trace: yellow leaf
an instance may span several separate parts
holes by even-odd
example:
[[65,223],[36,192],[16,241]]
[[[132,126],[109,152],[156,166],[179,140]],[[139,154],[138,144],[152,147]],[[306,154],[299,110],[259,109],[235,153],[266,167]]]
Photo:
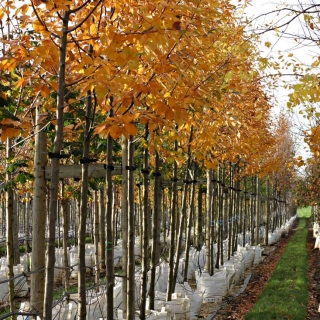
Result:
[[23,78],[20,78],[19,80],[15,82],[15,88],[17,88],[17,89],[21,87],[24,87],[27,82],[27,80]]
[[28,11],[29,7],[29,5],[28,4],[24,4],[20,9],[21,9],[22,14],[24,14]]
[[91,36],[93,36],[97,34],[97,31],[96,26],[93,22],[93,24],[91,24],[90,28],[90,32]]
[[34,30],[35,31],[37,32],[45,30],[45,27],[37,20],[33,22],[32,26]]
[[267,41],[266,43],[265,41],[265,45],[268,49],[271,45],[271,43]]

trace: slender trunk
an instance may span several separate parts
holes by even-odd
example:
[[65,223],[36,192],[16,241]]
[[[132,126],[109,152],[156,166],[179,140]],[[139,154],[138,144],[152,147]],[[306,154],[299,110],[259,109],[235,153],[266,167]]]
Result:
[[211,257],[210,268],[209,272],[212,276],[214,274],[215,264],[215,258],[214,245],[216,241],[217,236],[216,231],[215,224],[218,219],[218,215],[217,204],[218,204],[217,197],[217,186],[216,175],[214,171],[213,180],[213,187],[212,185],[213,191],[211,209],[211,234],[210,238],[211,240],[210,245]]
[[[169,271],[168,276],[167,291],[166,300],[171,302],[171,296],[174,291],[173,279],[174,271],[174,259],[175,237],[175,229],[177,209],[177,163],[178,162],[174,161],[173,166],[172,189],[171,202],[170,215],[171,213],[170,220],[170,236],[169,259]],[[174,145],[174,151],[176,152],[178,148],[177,140],[175,140]]]
[[232,242],[232,246],[233,250],[232,254],[237,250],[238,240],[237,242],[238,237],[239,227],[239,222],[240,216],[239,218],[240,210],[240,190],[239,171],[239,167],[237,167],[237,174],[235,178],[235,185],[234,192],[235,196],[234,205],[234,224]]
[[[142,277],[141,296],[140,319],[145,319],[146,315],[145,316],[147,293],[147,280],[148,264],[149,242],[149,220],[148,216],[149,212],[148,207],[148,200],[149,196],[148,189],[149,185],[148,180],[148,163],[149,161],[148,150],[146,147],[143,154],[143,168],[142,172],[143,174],[143,205],[143,222],[142,235],[143,233],[142,244],[143,249],[142,252]],[[148,125],[145,126],[145,131],[144,135],[145,143],[147,143],[148,137]]]
[[99,235],[99,229],[100,231],[99,224],[99,212],[98,195],[98,191],[94,191],[94,236],[95,256],[95,284],[98,285],[99,283],[100,276],[99,261],[99,240],[100,242]]
[[267,210],[266,226],[265,235],[265,245],[268,246],[268,237],[270,225],[270,218],[271,214],[270,209],[270,201],[271,203],[270,194],[270,181],[268,177],[267,184],[267,202],[266,200]]
[[[114,269],[113,256],[114,258],[113,249],[113,237],[112,222],[113,200],[113,193],[112,170],[114,169],[113,164],[112,156],[113,140],[109,133],[107,139],[107,153],[106,170],[106,194],[107,198],[106,207],[106,240],[107,244],[106,263],[107,290],[107,319],[113,319],[113,298],[114,276]],[[109,116],[113,118],[113,110],[111,107]],[[112,98],[110,103],[112,105]]]
[[182,237],[183,232],[184,228],[183,228],[186,215],[187,205],[187,197],[189,181],[189,172],[191,161],[191,144],[193,137],[193,127],[191,127],[187,153],[188,159],[187,158],[186,168],[185,181],[183,189],[182,203],[180,219],[178,226],[178,235],[176,249],[175,260],[173,278],[172,288],[172,292],[174,292],[178,272],[180,255],[181,255]]
[[212,242],[211,235],[211,227],[212,215],[211,217],[212,211],[211,205],[212,203],[213,183],[213,173],[212,169],[208,169],[207,172],[207,202],[206,221],[206,225],[205,229],[206,229],[205,233],[206,239],[205,237],[206,249],[206,261],[205,270],[210,273],[211,267],[210,262],[211,264],[211,257],[212,253],[210,249],[211,247],[211,240]]
[[29,243],[30,235],[29,231],[30,217],[31,209],[32,209],[31,205],[31,201],[30,194],[28,193],[26,194],[25,207],[25,214],[26,212],[25,219],[25,229],[24,227],[25,233],[25,243],[26,253],[29,253]]
[[20,259],[19,240],[19,228],[20,218],[19,220],[20,210],[19,195],[14,192],[13,193],[13,212],[12,210],[13,218],[13,226],[12,230],[13,234],[13,265],[21,264],[20,263]]
[[217,248],[216,261],[215,265],[217,269],[219,269],[220,263],[220,254],[222,238],[222,232],[223,222],[222,218],[223,204],[223,198],[221,182],[220,180],[222,175],[220,165],[219,165],[217,169],[217,207],[218,211],[217,216],[218,216],[217,227]]
[[159,171],[159,155],[157,151],[155,155],[154,190],[154,206],[152,224],[152,239],[151,262],[150,268],[151,272],[150,280],[149,299],[149,306],[150,310],[154,310],[155,289],[155,285],[156,267],[158,263],[160,252],[160,248],[161,244],[159,240],[160,235],[159,220],[159,216],[161,219],[161,188],[160,184],[161,180],[161,174]]
[[69,280],[70,272],[69,268],[68,255],[68,242],[69,220],[69,212],[68,208],[69,200],[65,195],[65,184],[64,180],[62,180],[61,189],[61,196],[62,200],[61,202],[62,208],[63,230],[63,240],[62,238],[63,244],[63,258],[64,276],[64,280],[65,292],[69,292],[70,285]]
[[87,218],[88,203],[89,179],[89,162],[90,164],[89,154],[91,133],[92,113],[92,95],[91,91],[87,91],[85,124],[84,133],[83,152],[81,161],[82,163],[81,186],[81,200],[79,216],[78,243],[78,289],[78,320],[86,320],[86,276],[85,253],[86,222]]
[[255,207],[256,201],[255,203],[256,195],[256,190],[255,177],[252,177],[251,182],[252,188],[252,192],[250,198],[250,218],[251,224],[250,222],[251,238],[251,243],[249,243],[253,246],[254,245],[255,237],[254,228],[255,230],[255,211],[256,205]]
[[257,178],[256,176],[256,219],[255,217],[256,223],[256,234],[255,245],[258,245],[260,241],[260,231],[259,233],[260,223],[261,208],[260,193],[261,181],[258,176]]
[[99,227],[100,237],[99,235],[100,241],[100,247],[99,245],[100,253],[100,269],[102,273],[105,273],[106,267],[106,243],[105,216],[105,205],[104,192],[104,188],[105,187],[101,186],[99,192],[99,219],[100,223]]
[[44,172],[44,168],[46,164],[46,134],[42,131],[43,127],[42,123],[38,124],[39,118],[39,109],[36,107],[36,130],[35,143],[34,166],[34,176],[32,216],[32,242],[31,265],[31,281],[30,304],[30,308],[36,311],[40,311],[43,310],[45,279],[45,236],[46,214],[47,210],[46,201],[46,184]]
[[57,206],[59,178],[60,155],[63,137],[63,115],[64,103],[65,81],[66,56],[67,46],[67,32],[70,12],[65,11],[62,18],[63,23],[61,32],[60,43],[59,69],[58,78],[58,92],[56,118],[55,137],[53,147],[53,153],[50,154],[51,159],[51,166],[52,170],[51,174],[50,193],[49,218],[49,226],[47,251],[46,274],[45,289],[44,312],[44,318],[47,320],[52,320],[53,293],[54,287],[54,275],[55,253],[55,230],[57,218]]
[[225,169],[225,165],[223,165],[222,169],[221,178],[222,176],[221,183],[221,190],[220,192],[222,209],[221,212],[221,220],[220,239],[220,265],[223,266],[224,262],[223,242],[224,238],[224,228],[226,228],[225,217],[226,217],[227,209],[227,191],[225,184],[225,176],[226,174]]
[[243,228],[243,246],[245,246],[245,238],[247,225],[248,217],[248,202],[249,200],[247,199],[248,195],[247,188],[247,184],[246,177],[244,177],[244,211]]
[[165,188],[162,188],[162,227],[163,241],[165,248],[165,254],[167,253],[166,248],[166,243],[167,237],[166,239],[167,232],[166,228],[167,224],[167,200],[166,195]]
[[197,212],[196,229],[196,233],[197,247],[199,251],[202,246],[203,244],[203,226],[202,219],[203,221],[202,212],[202,196],[203,190],[200,185],[199,187],[198,192],[198,208]]
[[234,177],[232,164],[230,162],[229,171],[230,169],[229,176],[229,184],[230,188],[228,188],[229,192],[228,193],[229,197],[229,201],[228,220],[228,255],[227,260],[230,260],[230,258],[232,254],[232,239],[233,219],[233,214],[234,198],[234,194],[233,190],[234,184],[234,180],[233,182]]
[[128,259],[127,270],[128,274],[127,293],[127,320],[135,320],[135,265],[134,246],[135,242],[134,231],[135,228],[134,223],[134,176],[133,172],[134,168],[134,142],[131,136],[128,147],[128,154],[129,158],[128,167],[128,226]]
[[[11,184],[12,178],[11,173],[7,169],[6,176],[6,181],[7,185],[6,194],[6,243],[7,255],[8,279],[12,279],[14,275],[13,271],[14,259],[14,252],[13,247],[14,243],[13,234],[14,214],[13,209],[13,189]],[[9,299],[10,311],[13,312],[14,310],[14,280],[10,280],[8,283]],[[12,157],[13,153],[11,147],[11,139],[7,137],[6,144],[6,158],[9,159]],[[12,316],[12,319],[16,320],[16,316]]]
[[[122,281],[122,302],[123,318],[126,319],[127,317],[127,280],[126,282],[127,275],[128,241],[128,172],[127,168],[128,162],[128,139],[124,136],[122,136],[122,187],[121,210],[121,219],[122,241],[122,274],[124,281]],[[142,242],[140,242],[140,243],[142,247]]]
[[192,226],[194,211],[195,196],[196,188],[196,163],[193,163],[193,171],[191,195],[190,197],[191,199],[189,209],[190,207],[189,212],[187,220],[187,229],[186,240],[185,259],[184,280],[184,282],[188,281],[188,276],[189,256],[189,252],[191,244],[191,236]]

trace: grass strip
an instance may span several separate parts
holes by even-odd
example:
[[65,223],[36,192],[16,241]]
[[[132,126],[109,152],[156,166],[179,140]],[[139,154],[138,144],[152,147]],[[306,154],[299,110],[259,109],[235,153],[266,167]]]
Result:
[[265,320],[274,319],[286,319],[297,320],[306,319],[308,294],[307,286],[308,282],[307,275],[307,260],[308,254],[306,249],[307,231],[305,217],[301,217],[299,221],[298,229],[291,238],[281,258],[278,262],[272,275],[258,300],[248,314],[246,315],[245,320],[254,320],[261,319]]

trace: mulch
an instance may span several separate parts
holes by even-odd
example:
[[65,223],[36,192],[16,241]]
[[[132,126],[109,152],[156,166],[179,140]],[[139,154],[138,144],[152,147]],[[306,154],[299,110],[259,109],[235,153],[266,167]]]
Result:
[[[244,319],[245,316],[257,301],[272,273],[278,261],[283,253],[288,242],[296,230],[298,220],[286,237],[280,238],[277,244],[273,246],[265,247],[264,254],[267,254],[263,262],[250,268],[246,273],[251,273],[251,278],[244,292],[239,295],[235,298],[231,297],[227,298],[223,305],[217,311],[215,306],[210,307],[210,304],[204,304],[201,312],[201,316],[206,319],[224,320],[229,319],[239,320]],[[307,320],[313,320],[320,319],[320,313],[318,312],[318,308],[320,300],[320,253],[319,249],[313,249],[315,241],[313,235],[311,226],[309,226],[308,239],[307,239],[308,261],[308,273],[309,283],[308,287],[309,293]]]

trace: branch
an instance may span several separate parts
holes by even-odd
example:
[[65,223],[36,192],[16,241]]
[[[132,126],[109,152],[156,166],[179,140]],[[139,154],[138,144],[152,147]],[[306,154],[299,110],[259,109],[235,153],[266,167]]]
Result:
[[39,22],[44,26],[46,31],[50,32],[51,35],[57,38],[60,38],[60,36],[49,30],[45,23],[44,22],[39,15],[34,5],[33,0],[31,0],[31,4],[34,12]]
[[277,26],[272,27],[260,32],[261,33],[256,33],[259,35],[263,34],[269,31],[273,31],[275,30],[283,27],[290,24],[293,21],[303,14],[308,13],[319,13],[319,10],[312,11],[308,11],[313,8],[320,7],[320,4],[315,4],[301,10],[297,10],[290,8],[285,8],[271,11],[267,13],[262,14],[256,17],[250,21],[250,23],[262,17],[265,17],[271,14],[275,13],[279,13],[284,11],[288,11],[296,14],[294,17],[282,24]]
[[[74,31],[83,25],[84,23],[91,15],[102,1],[103,0],[99,0],[96,5],[92,8],[86,17],[78,24],[72,28],[68,30],[67,29],[67,33],[70,33]],[[72,13],[72,11],[69,12]]]

